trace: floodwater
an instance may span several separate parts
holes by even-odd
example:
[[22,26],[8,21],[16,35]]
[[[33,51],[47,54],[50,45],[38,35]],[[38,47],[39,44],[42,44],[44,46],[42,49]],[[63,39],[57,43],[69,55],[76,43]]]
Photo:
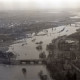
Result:
[[[18,60],[21,59],[39,59],[39,56],[40,52],[44,51],[46,54],[47,56],[48,54],[48,52],[46,50],[46,45],[48,44],[54,39],[60,36],[67,35],[69,35],[77,31],[75,30],[80,28],[78,27],[68,25],[66,26],[62,26],[46,29],[44,30],[39,32],[38,34],[37,32],[37,36],[34,32],[31,36],[31,34],[27,35],[26,34],[26,38],[21,40],[15,41],[14,44],[10,45],[9,50],[7,51],[11,51],[18,56],[17,57],[16,59]],[[19,66],[21,65],[9,66],[1,65],[0,68],[0,80],[40,80],[39,75],[38,77],[38,73],[39,73],[41,69],[43,72],[43,73],[48,75],[48,80],[52,80],[50,77],[48,72],[45,66],[43,65],[23,65]],[[39,51],[35,48],[40,44],[35,44],[38,43],[41,41],[43,42],[42,45],[42,49],[43,50]],[[22,68],[26,68],[27,72],[25,76],[23,74],[21,70]]]
[[[39,34],[38,32],[36,36],[35,33],[31,34],[33,35],[29,37],[31,38],[26,38],[21,40],[15,41],[13,45],[10,45],[9,51],[11,51],[17,55],[17,59],[39,59],[39,55],[41,51],[45,51],[46,55],[48,55],[48,52],[46,50],[46,45],[48,44],[54,39],[60,36],[67,35],[69,35],[77,31],[75,30],[80,28],[78,27],[73,26],[75,25],[71,26],[67,25],[69,26],[61,26],[53,28],[47,29],[44,30],[39,32]],[[39,45],[35,43],[41,42],[40,41],[44,42],[42,44],[42,49],[43,50],[39,51],[35,48]]]
[[[49,73],[47,71],[45,66],[36,65],[35,67],[35,65],[31,66],[33,65],[29,66],[31,65],[23,66],[24,65],[20,66],[16,65],[18,66],[11,66],[5,65],[7,66],[4,65],[2,66],[0,66],[0,80],[40,80],[39,75],[40,70],[41,70],[45,71],[42,73],[45,74],[49,75]],[[27,71],[25,75],[22,73],[22,68],[26,68]],[[49,76],[48,75],[48,80],[51,80]]]

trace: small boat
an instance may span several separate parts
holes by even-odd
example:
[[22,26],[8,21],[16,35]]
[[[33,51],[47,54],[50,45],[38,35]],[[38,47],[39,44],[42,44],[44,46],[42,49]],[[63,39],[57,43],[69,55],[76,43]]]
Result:
[[23,47],[25,44],[22,44]]
[[27,45],[27,43],[23,43],[21,46]]
[[40,45],[35,48],[38,50],[42,50],[42,46]]
[[43,44],[43,41],[40,41],[39,44]]
[[39,41],[41,42],[37,42],[34,44],[43,44],[43,41]]
[[39,42],[34,43],[37,44],[39,44]]
[[65,30],[65,26],[63,29],[58,32],[59,33],[63,32]]
[[68,30],[65,31],[68,32]]
[[32,42],[35,42],[36,39],[33,39]]

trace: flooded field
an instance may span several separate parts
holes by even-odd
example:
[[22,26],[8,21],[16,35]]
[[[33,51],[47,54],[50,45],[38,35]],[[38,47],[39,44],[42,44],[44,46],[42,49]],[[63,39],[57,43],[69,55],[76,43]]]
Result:
[[[71,26],[67,25],[69,26],[61,26],[54,28],[46,29],[42,31],[40,31],[40,32],[36,34],[35,31],[32,35],[30,34],[26,35],[26,38],[21,40],[15,41],[14,44],[10,45],[9,50],[7,51],[11,51],[18,56],[17,57],[16,59],[18,60],[27,59],[39,59],[39,56],[40,52],[44,51],[46,54],[47,56],[48,54],[48,52],[46,50],[46,45],[48,44],[54,39],[58,38],[60,36],[73,34],[72,33],[76,32],[76,29],[79,29],[79,27]],[[43,71],[43,73],[48,75],[48,80],[52,80],[49,75],[49,73],[44,65],[24,65],[20,66],[22,65],[10,66],[1,65],[0,68],[0,79],[3,80],[40,80],[39,75],[38,75],[41,70]],[[40,44],[38,43],[42,42],[42,50],[40,50],[40,51],[35,48]],[[22,72],[22,68],[26,68],[27,72],[25,76],[24,76]]]
[[[39,32],[39,34],[38,32],[36,36],[34,32],[30,37],[31,38],[26,38],[21,40],[15,41],[13,45],[10,45],[9,50],[10,51],[11,51],[17,55],[17,59],[39,59],[39,54],[41,51],[45,51],[46,55],[48,55],[47,51],[46,50],[46,45],[48,44],[54,39],[59,38],[57,37],[62,36],[67,35],[67,36],[71,34],[76,32],[76,29],[79,29],[79,27],[71,26],[59,26],[59,27],[47,29],[44,30]],[[38,42],[42,42],[42,50],[40,51],[39,52],[36,48],[39,44],[36,43],[40,43]]]

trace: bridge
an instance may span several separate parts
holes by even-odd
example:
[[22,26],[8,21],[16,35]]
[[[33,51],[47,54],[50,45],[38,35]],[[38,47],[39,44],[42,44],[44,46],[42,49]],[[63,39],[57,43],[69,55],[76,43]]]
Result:
[[44,59],[28,59],[24,60],[17,60],[18,64],[23,65],[42,65],[46,64],[46,60]]

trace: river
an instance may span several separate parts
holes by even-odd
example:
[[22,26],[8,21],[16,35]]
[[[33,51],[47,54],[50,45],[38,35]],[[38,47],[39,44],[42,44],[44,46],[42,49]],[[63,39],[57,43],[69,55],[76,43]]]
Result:
[[[77,31],[75,30],[80,28],[78,27],[67,25],[68,26],[63,25],[65,26],[54,27],[54,28],[45,29],[41,31],[35,35],[35,33],[26,35],[26,37],[27,38],[23,39],[13,42],[15,43],[9,46],[9,50],[7,51],[11,51],[18,56],[17,57],[16,59],[18,60],[25,59],[39,59],[39,56],[40,52],[44,51],[46,54],[47,56],[48,54],[48,52],[46,50],[46,45],[50,43],[53,39],[60,37],[58,36],[69,35],[76,32]],[[49,73],[46,68],[46,66],[42,65],[21,65],[23,66],[19,65],[10,66],[6,65],[1,65],[0,68],[0,79],[3,80],[40,80],[39,75],[38,77],[38,73],[42,70],[44,74],[47,74],[48,76],[48,80],[52,80],[49,75]],[[37,43],[41,42],[40,41],[44,42],[42,44],[42,49],[43,50],[39,51],[35,48],[39,45]],[[27,72],[26,77],[23,75],[21,70],[22,68],[26,68]],[[28,36],[29,35],[31,36]]]

